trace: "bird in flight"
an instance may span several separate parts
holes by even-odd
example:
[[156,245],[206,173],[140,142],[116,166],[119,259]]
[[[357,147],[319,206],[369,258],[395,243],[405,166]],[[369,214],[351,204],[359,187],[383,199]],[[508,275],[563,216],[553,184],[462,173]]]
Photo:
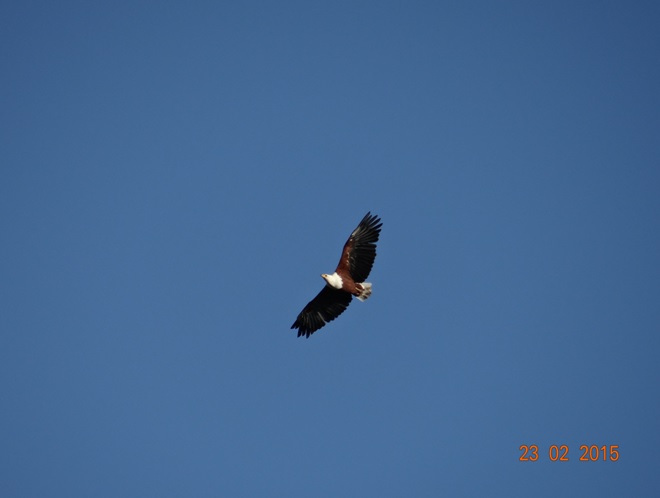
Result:
[[376,255],[376,244],[378,240],[382,225],[380,218],[368,212],[351,234],[344,246],[339,263],[334,273],[321,275],[326,284],[316,297],[305,306],[291,327],[298,330],[298,336],[309,336],[345,311],[354,296],[361,301],[366,300],[372,293],[372,284],[365,281],[371,271]]

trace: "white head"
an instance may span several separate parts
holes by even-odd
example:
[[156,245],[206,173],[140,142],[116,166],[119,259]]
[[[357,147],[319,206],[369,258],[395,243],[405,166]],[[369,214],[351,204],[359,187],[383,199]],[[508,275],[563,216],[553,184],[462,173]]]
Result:
[[321,277],[325,280],[327,285],[333,288],[337,289],[341,289],[343,286],[343,282],[341,277],[336,273],[330,274],[321,274]]

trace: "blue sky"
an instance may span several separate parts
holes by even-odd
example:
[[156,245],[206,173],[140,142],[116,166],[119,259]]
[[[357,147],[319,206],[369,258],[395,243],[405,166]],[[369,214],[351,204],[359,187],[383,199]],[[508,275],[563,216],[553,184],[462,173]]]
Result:
[[[424,496],[658,496],[659,399],[660,249],[660,7],[654,2],[106,2],[5,2],[0,8],[0,279],[0,438],[0,495],[9,497]],[[320,273],[333,271],[346,237],[368,210],[382,216],[383,229],[373,272],[374,293],[306,341],[289,329],[300,309],[323,287]],[[619,461],[580,462],[580,445],[619,446]],[[551,462],[547,452],[552,444],[569,446],[569,462]],[[539,446],[539,461],[519,462],[521,444]]]

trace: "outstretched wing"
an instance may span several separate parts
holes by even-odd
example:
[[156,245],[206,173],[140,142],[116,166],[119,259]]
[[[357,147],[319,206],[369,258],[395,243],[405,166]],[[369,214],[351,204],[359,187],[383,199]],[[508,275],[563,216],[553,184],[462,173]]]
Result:
[[352,298],[350,293],[332,288],[328,286],[325,286],[314,299],[308,303],[300,313],[291,328],[298,329],[298,337],[304,335],[308,337],[327,323],[333,320],[343,313],[350,303]]
[[341,258],[337,269],[337,273],[348,272],[355,283],[365,282],[373,266],[376,254],[376,243],[378,240],[382,225],[381,221],[379,217],[368,212],[350,236],[344,246]]

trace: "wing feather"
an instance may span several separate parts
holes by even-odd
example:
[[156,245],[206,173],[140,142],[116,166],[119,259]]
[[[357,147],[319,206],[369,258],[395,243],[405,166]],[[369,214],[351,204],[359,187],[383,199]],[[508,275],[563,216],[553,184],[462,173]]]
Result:
[[308,303],[300,313],[291,328],[298,329],[298,337],[304,335],[308,337],[327,323],[333,320],[346,310],[351,301],[352,297],[350,293],[332,288],[328,286],[324,287],[315,298]]
[[343,272],[348,272],[355,283],[359,283],[364,282],[368,277],[373,266],[376,255],[376,244],[378,240],[382,225],[382,223],[379,217],[368,212],[350,236],[344,246],[341,259],[336,271],[341,274]]

